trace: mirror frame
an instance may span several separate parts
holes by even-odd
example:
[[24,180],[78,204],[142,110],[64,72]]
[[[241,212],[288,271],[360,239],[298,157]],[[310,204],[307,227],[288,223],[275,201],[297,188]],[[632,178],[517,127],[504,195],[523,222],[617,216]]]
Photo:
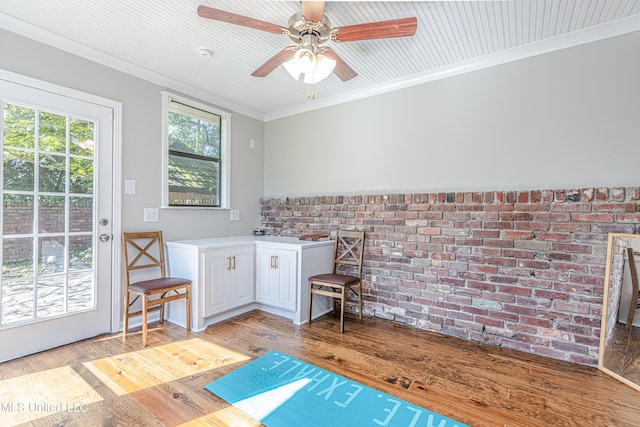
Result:
[[[598,369],[635,389],[640,391],[640,385],[633,382],[619,374],[609,369],[604,366],[606,337],[607,333],[607,325],[609,302],[611,290],[611,275],[614,247],[614,241],[619,238],[627,238],[640,239],[640,234],[609,233],[608,240],[606,260],[604,288],[600,337],[600,344],[598,362]],[[616,317],[617,320],[617,312]]]

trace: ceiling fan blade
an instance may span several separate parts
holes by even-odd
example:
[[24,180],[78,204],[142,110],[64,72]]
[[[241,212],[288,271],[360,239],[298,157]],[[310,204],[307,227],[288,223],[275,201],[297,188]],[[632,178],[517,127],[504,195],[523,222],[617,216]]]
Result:
[[333,71],[342,81],[346,81],[351,79],[357,76],[357,74],[337,53],[328,47],[324,47],[320,52],[329,58],[336,61],[336,65]]
[[279,34],[283,34],[285,30],[281,26],[244,16],[221,10],[202,5],[198,6],[198,15],[201,17],[223,22],[239,25],[272,33]]
[[417,17],[411,17],[384,21],[367,23],[341,27],[338,28],[335,34],[335,40],[341,42],[377,39],[384,38],[411,36],[415,34],[417,27]]
[[265,77],[273,71],[279,66],[288,60],[292,58],[295,53],[297,49],[297,46],[288,46],[274,55],[274,56],[265,62],[265,63],[252,73],[252,76],[259,77]]
[[317,22],[321,20],[324,14],[325,1],[306,1],[302,0],[302,16],[307,20],[313,22]]

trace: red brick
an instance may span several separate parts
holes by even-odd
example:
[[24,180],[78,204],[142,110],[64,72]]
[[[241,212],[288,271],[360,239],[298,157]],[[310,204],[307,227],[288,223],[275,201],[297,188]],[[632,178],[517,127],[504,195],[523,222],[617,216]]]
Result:
[[519,204],[515,205],[514,209],[515,211],[524,212],[544,212],[549,210],[549,207],[547,203],[533,203],[529,204]]
[[515,229],[518,230],[544,230],[542,231],[548,230],[550,226],[548,222],[534,221],[528,222],[518,221],[516,222],[515,223]]
[[586,214],[575,213],[571,215],[572,221],[581,222],[613,222],[613,214],[603,213],[594,214],[596,213]]
[[625,203],[596,203],[593,205],[594,211],[619,212],[637,212],[637,203],[631,202],[627,202]]
[[521,191],[523,192],[518,192],[517,197],[517,203],[528,203],[529,201],[529,192],[527,192]]
[[482,228],[489,229],[497,229],[501,230],[508,229],[513,229],[513,222],[507,221],[485,221],[484,223],[484,227]]
[[490,205],[486,205],[484,210],[487,212],[506,212],[513,211],[514,209],[514,205],[512,204],[492,204]]
[[513,240],[509,239],[484,239],[484,245],[487,246],[492,247],[509,248],[513,247]]
[[501,237],[505,239],[524,240],[529,240],[533,239],[534,236],[532,231],[502,231],[501,233]]
[[472,236],[478,238],[499,238],[500,236],[500,232],[501,231],[497,230],[496,230],[474,229],[476,230],[471,230]]
[[585,201],[592,201],[594,197],[595,190],[592,188],[584,188],[586,189],[582,189],[582,195],[581,199]]
[[432,235],[437,235],[441,234],[441,230],[440,228],[422,227],[418,227],[417,229],[417,233],[419,234]]
[[531,221],[533,218],[533,213],[529,212],[504,212],[500,213],[500,220],[505,221]]
[[625,189],[621,187],[614,187],[613,189],[612,187],[610,194],[612,202],[613,201],[621,202],[624,201],[625,197]]
[[596,190],[595,199],[600,201],[609,199],[609,192],[608,188],[597,188]]
[[614,216],[615,220],[615,222],[624,223],[640,223],[640,213],[636,213],[632,214],[617,214]]
[[520,260],[517,262],[517,266],[521,268],[530,268],[543,269],[547,269],[549,268],[551,263],[549,261],[543,260]]
[[567,233],[561,233],[541,232],[536,232],[535,237],[539,240],[551,241],[564,242],[569,242],[572,240],[572,236]]

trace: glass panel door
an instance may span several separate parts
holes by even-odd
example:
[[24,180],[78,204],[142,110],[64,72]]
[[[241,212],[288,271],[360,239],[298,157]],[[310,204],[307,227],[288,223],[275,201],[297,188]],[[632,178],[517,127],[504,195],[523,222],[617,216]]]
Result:
[[[101,196],[96,191],[99,182],[111,181],[111,109],[57,95],[41,94],[33,103],[33,89],[0,81],[0,88],[13,96],[0,97],[2,152],[2,267],[0,279],[0,342],[0,361],[13,357],[16,350],[3,347],[7,338],[13,338],[25,347],[16,353],[26,354],[110,330],[110,302],[111,286],[110,265],[99,268],[98,251],[111,253],[109,244],[107,249],[96,239],[98,210],[111,205],[111,193]],[[30,335],[47,337],[43,342],[35,345],[25,338]],[[100,177],[96,173],[101,155],[107,159]],[[107,276],[102,289],[97,287],[100,269]],[[93,327],[86,327],[85,322],[94,323]],[[59,329],[78,324],[70,329]]]

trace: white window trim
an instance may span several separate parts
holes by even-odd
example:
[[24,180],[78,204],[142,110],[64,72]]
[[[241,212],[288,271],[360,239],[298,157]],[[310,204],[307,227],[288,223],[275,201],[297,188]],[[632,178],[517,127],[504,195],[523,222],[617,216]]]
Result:
[[[230,166],[231,114],[202,103],[177,95],[164,91],[162,91],[162,173],[162,203],[161,208],[166,209],[204,209],[213,210],[230,209]],[[221,169],[220,207],[202,206],[170,206],[168,194],[168,164],[169,160],[168,151],[168,107],[171,100],[220,116],[221,120],[221,161],[220,165]]]

